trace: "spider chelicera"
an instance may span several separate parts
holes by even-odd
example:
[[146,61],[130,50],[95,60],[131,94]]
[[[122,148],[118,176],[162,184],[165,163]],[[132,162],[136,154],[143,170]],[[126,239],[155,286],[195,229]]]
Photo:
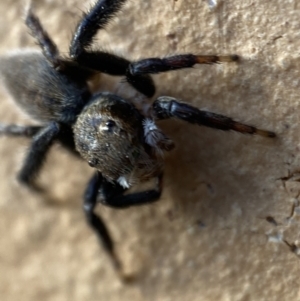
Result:
[[[31,50],[18,51],[2,57],[0,65],[1,76],[4,84],[17,103],[35,119],[41,122],[41,126],[0,125],[0,133],[13,136],[23,136],[32,138],[31,144],[18,175],[20,182],[34,188],[34,181],[52,144],[57,141],[78,154],[92,166],[96,171],[87,186],[84,196],[84,210],[87,221],[98,236],[117,269],[121,272],[121,264],[115,253],[113,242],[103,221],[94,212],[97,202],[116,208],[122,208],[154,202],[159,199],[162,189],[162,178],[164,161],[162,153],[171,150],[175,144],[156,126],[156,121],[173,117],[192,123],[226,131],[230,130],[250,134],[256,134],[267,137],[275,137],[275,133],[237,122],[228,117],[201,110],[169,96],[158,97],[145,113],[140,111],[131,102],[109,92],[91,93],[87,82],[100,72],[115,76],[124,76],[127,82],[140,93],[150,98],[155,94],[155,85],[149,74],[153,74],[191,67],[197,64],[209,64],[235,61],[239,58],[235,55],[196,55],[190,54],[176,55],[164,58],[149,58],[133,62],[109,52],[91,49],[94,37],[99,30],[104,28],[111,19],[121,8],[127,0],[99,0],[83,16],[76,28],[70,44],[68,58],[61,56],[56,46],[42,26],[32,9],[28,9],[25,21],[43,52]],[[154,189],[135,193],[123,194],[132,186],[152,178],[157,178],[157,185]]]

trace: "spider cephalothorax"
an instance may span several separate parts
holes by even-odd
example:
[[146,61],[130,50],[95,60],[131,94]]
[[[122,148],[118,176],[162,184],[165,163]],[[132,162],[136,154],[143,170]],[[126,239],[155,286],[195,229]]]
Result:
[[[120,264],[114,250],[113,242],[104,223],[94,211],[97,202],[117,208],[121,208],[153,202],[159,199],[162,190],[163,152],[172,150],[174,143],[156,126],[156,121],[169,118],[176,118],[195,124],[222,130],[232,130],[243,133],[256,134],[267,137],[275,137],[274,133],[237,122],[225,116],[201,110],[171,97],[163,96],[157,98],[145,115],[133,105],[134,101],[124,99],[114,94],[102,90],[94,94],[90,89],[88,83],[99,72],[115,76],[123,76],[130,85],[148,98],[155,95],[155,85],[149,74],[152,74],[191,67],[196,64],[209,64],[235,61],[239,58],[235,55],[222,56],[185,54],[162,58],[150,58],[133,62],[109,52],[91,50],[90,47],[97,31],[104,28],[108,22],[120,9],[127,0],[98,0],[82,18],[76,28],[70,45],[69,58],[62,57],[54,43],[43,28],[35,14],[29,8],[26,18],[26,23],[43,52],[32,50],[18,51],[2,57],[0,61],[0,74],[4,84],[17,103],[36,120],[42,122],[40,126],[0,125],[0,133],[8,135],[32,137],[32,142],[17,179],[24,184],[32,186],[51,145],[57,141],[84,159],[95,169],[95,173],[89,182],[84,197],[84,210],[88,222],[98,236],[117,268],[120,269]],[[151,179],[157,179],[158,186],[150,190],[134,193],[124,193],[133,185]]]
[[125,189],[137,183],[159,175],[162,171],[163,164],[162,159],[151,150],[152,146],[145,141],[145,132],[143,124],[146,121],[136,108],[130,103],[117,96],[110,93],[101,93],[94,96],[90,103],[87,105],[78,118],[74,126],[74,131],[76,148],[84,159],[93,167],[99,171],[103,176],[112,182],[118,181]]

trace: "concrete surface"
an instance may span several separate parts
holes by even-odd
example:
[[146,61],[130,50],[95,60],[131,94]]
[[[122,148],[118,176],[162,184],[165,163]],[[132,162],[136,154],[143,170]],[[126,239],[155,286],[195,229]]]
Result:
[[[106,255],[99,246],[96,238],[86,225],[81,208],[81,197],[92,170],[85,162],[80,161],[58,146],[53,147],[38,182],[45,187],[46,194],[36,194],[19,185],[15,179],[29,141],[24,139],[0,137],[0,269],[0,301],[28,300],[61,301],[105,300],[158,301],[237,300],[252,301],[300,300],[299,278],[300,218],[299,196],[300,144],[299,100],[300,94],[300,3],[296,1],[255,1],[131,0],[105,31],[99,33],[97,41],[100,46],[134,59],[187,52],[203,54],[221,54],[236,53],[242,57],[239,63],[205,66],[154,76],[158,86],[157,95],[170,95],[187,101],[198,107],[221,113],[258,127],[276,131],[279,137],[275,140],[213,130],[174,121],[163,122],[161,126],[176,142],[177,148],[166,158],[165,188],[160,202],[154,205],[120,211],[99,206],[99,211],[107,223],[116,242],[117,250],[127,272],[137,276],[133,284],[123,284],[117,277]],[[67,53],[70,37],[81,12],[89,6],[89,1],[69,0],[42,0],[34,2],[36,12],[63,53]],[[0,53],[23,47],[36,47],[22,20],[24,1],[1,0],[0,21]],[[1,87],[0,120],[7,123],[32,124],[31,120],[23,115]],[[101,81],[103,87],[125,92],[127,86]]]

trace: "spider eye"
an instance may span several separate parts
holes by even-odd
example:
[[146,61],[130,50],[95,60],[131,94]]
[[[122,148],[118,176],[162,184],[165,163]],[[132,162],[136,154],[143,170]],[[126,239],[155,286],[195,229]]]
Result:
[[98,165],[99,161],[97,159],[93,158],[94,159],[90,159],[88,162],[88,164],[92,167],[96,167],[94,166]]
[[112,129],[116,124],[113,120],[108,120],[105,124],[108,129]]
[[115,121],[109,119],[109,120],[106,121],[104,125],[100,126],[100,129],[101,131],[110,132],[108,133],[112,132],[116,125]]

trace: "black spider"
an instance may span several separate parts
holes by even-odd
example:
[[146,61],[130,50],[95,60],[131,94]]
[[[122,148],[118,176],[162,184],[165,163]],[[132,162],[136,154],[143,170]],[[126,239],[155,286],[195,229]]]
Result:
[[[190,54],[178,55],[165,58],[150,58],[134,62],[104,51],[91,50],[90,46],[98,30],[103,29],[110,19],[119,11],[126,0],[99,0],[85,13],[77,26],[70,45],[69,58],[62,57],[56,46],[41,25],[39,20],[29,7],[27,14],[26,24],[42,49],[42,53],[35,51],[20,51],[1,58],[0,69],[3,82],[18,104],[34,118],[42,122],[41,126],[0,125],[0,133],[10,135],[32,137],[32,142],[18,177],[21,182],[31,187],[34,187],[34,179],[40,170],[47,153],[53,142],[58,141],[68,148],[78,153],[97,171],[89,182],[84,195],[84,210],[88,223],[94,230],[112,259],[117,269],[121,270],[120,262],[115,254],[113,242],[104,223],[94,212],[97,202],[117,208],[122,208],[154,202],[160,198],[162,187],[163,159],[162,152],[173,149],[173,142],[155,125],[155,121],[174,117],[195,124],[223,130],[232,130],[243,133],[254,134],[269,137],[275,137],[274,133],[237,122],[228,117],[197,109],[188,104],[167,96],[158,97],[146,113],[140,112],[130,101],[108,92],[91,93],[87,82],[100,72],[115,76],[123,76],[138,91],[148,97],[152,97],[155,92],[155,86],[149,74],[153,74],[191,67],[196,64],[208,64],[234,61],[238,59],[237,55],[221,56],[211,55],[207,56]],[[133,185],[156,177],[159,183],[155,189],[137,193],[123,194]]]

